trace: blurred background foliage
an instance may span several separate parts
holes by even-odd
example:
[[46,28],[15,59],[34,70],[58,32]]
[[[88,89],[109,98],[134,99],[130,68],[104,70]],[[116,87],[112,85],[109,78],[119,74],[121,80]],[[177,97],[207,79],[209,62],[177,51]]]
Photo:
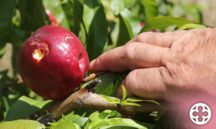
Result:
[[[128,41],[138,35],[145,23],[153,17],[160,16],[179,16],[187,18],[197,24],[203,24],[202,9],[208,9],[208,6],[203,4],[196,4],[192,5],[182,2],[173,2],[166,0],[90,0],[1,0],[0,3],[0,75],[0,121],[5,117],[6,106],[3,102],[3,97],[5,97],[10,107],[20,96],[24,95],[37,100],[42,100],[44,99],[34,93],[22,83],[17,67],[16,61],[17,59],[17,55],[20,45],[35,31],[42,26],[47,25],[54,24],[49,18],[45,10],[47,8],[51,11],[59,24],[63,27],[71,31],[78,36],[87,50],[90,60],[93,60],[106,50],[123,45]],[[160,29],[152,30],[162,32],[176,30],[176,26],[172,26]]]

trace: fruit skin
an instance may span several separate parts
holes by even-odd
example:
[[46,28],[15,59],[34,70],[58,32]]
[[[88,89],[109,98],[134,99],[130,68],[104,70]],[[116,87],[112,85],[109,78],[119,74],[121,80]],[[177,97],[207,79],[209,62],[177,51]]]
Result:
[[[84,74],[88,71],[89,67],[89,61],[87,53],[84,47],[79,39],[72,33],[68,30],[59,26],[48,25],[41,28],[32,34],[30,38],[25,41],[21,46],[19,50],[18,57],[18,69],[21,76],[27,86],[36,93],[46,99],[50,99],[55,100],[64,97],[75,89],[81,84]],[[45,56],[40,60],[34,58],[33,54],[35,50],[39,50]]]

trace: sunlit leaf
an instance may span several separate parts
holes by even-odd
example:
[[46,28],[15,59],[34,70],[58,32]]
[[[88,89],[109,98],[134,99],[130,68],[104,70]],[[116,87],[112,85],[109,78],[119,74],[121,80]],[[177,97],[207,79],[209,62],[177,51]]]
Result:
[[133,36],[137,36],[140,31],[142,27],[141,27],[139,19],[138,19],[134,13],[127,9],[123,9],[125,10],[121,11],[121,15],[126,19],[127,19],[127,20],[129,23],[131,27],[133,34]]
[[88,120],[90,118],[86,117],[82,117],[78,119],[72,122],[75,123],[80,126],[81,126],[81,127],[85,125],[85,124]]
[[102,121],[108,118],[110,115],[112,111],[110,110],[106,110],[102,112],[94,119],[94,120],[89,123],[88,128],[92,128],[98,124]]
[[140,106],[140,104],[128,102],[126,101],[124,101],[119,104],[124,105],[136,106]]
[[130,7],[134,5],[132,4],[134,4],[136,0],[123,0],[125,8],[129,8]]
[[112,110],[112,111],[109,116],[110,117],[122,117],[122,116],[119,112]]
[[150,18],[155,17],[158,15],[159,6],[157,2],[154,0],[142,0],[143,5],[144,5],[146,17],[146,21],[148,21]]
[[109,96],[101,95],[100,94],[101,97],[110,103],[115,103],[120,104],[120,100],[117,98],[110,98]]
[[197,24],[186,24],[182,26],[177,30],[193,29],[203,29],[207,28],[203,25]]
[[124,4],[123,0],[111,0],[111,8],[115,15],[118,15],[123,9],[124,11]]
[[154,100],[147,100],[135,97],[129,97],[124,101],[131,102],[147,102],[154,103],[158,105],[159,105],[161,104]]
[[73,113],[75,112],[72,112],[66,115],[67,116],[61,117],[63,118],[57,121],[70,120],[72,122],[76,121],[76,120],[81,118],[82,117],[76,114]]
[[146,100],[140,98],[134,97],[129,97],[125,100],[131,102],[141,102]]
[[116,47],[121,46],[125,44],[130,40],[133,38],[133,34],[131,26],[128,20],[125,18],[120,14],[119,17],[120,22],[119,25],[120,23],[119,28],[119,32],[117,42]]
[[107,27],[108,29],[108,24],[106,18],[103,6],[100,1],[101,0],[84,0],[84,4],[83,19],[84,23],[87,33],[87,42],[86,47],[90,61],[94,59],[100,55],[104,49],[104,47],[107,41],[108,36],[108,32]]
[[25,96],[23,96],[19,98],[10,108],[6,116],[5,121],[7,121],[19,119],[23,119],[35,112],[40,110],[41,109],[47,104],[48,104],[53,101],[52,100],[40,101],[31,99]]
[[98,118],[96,117],[100,114],[97,110],[96,112],[94,112],[89,116],[89,120],[92,121],[96,118]]
[[[62,0],[51,0],[53,1],[47,0],[43,0],[43,5],[44,3],[45,8],[48,8],[54,16],[58,23],[60,23],[60,26],[65,28],[69,30],[71,29],[71,27],[68,22],[71,22],[67,20],[68,16],[66,16],[66,13],[65,15],[64,10],[65,9],[66,10],[67,10],[66,8],[68,8],[68,5],[63,5],[62,7],[62,4],[66,4],[60,1]],[[69,13],[68,11],[67,14]],[[63,7],[64,7],[64,9],[63,9]]]
[[76,125],[72,122],[68,120],[65,120],[60,122],[52,129],[80,129],[80,127]]
[[14,120],[16,121],[12,121],[0,123],[0,129],[42,129],[46,127],[42,124],[36,121],[30,120]]
[[124,86],[122,84],[122,90],[123,94],[122,98],[122,102],[126,99],[127,95],[127,92]]
[[144,28],[142,28],[141,32],[147,32],[153,29],[163,29],[167,27],[175,25],[179,28],[184,25],[186,24],[193,23],[189,20],[181,17],[165,16],[162,16],[164,17],[156,17],[152,18],[145,24]]
[[1,58],[4,54],[6,51],[6,43],[4,47],[3,45],[3,48],[0,48],[0,60]]
[[98,129],[96,128],[105,129],[109,127],[120,126],[132,127],[142,129],[147,129],[146,127],[142,126],[131,119],[116,118],[112,118],[110,119],[106,119],[101,122],[93,127],[91,128]]

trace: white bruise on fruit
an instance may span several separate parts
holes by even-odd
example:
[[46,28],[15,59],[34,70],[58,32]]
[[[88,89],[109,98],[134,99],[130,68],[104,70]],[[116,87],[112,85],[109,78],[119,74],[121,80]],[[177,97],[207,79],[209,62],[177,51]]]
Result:
[[38,63],[45,55],[41,50],[40,48],[36,49],[35,50],[32,55],[33,55],[33,58],[38,60]]

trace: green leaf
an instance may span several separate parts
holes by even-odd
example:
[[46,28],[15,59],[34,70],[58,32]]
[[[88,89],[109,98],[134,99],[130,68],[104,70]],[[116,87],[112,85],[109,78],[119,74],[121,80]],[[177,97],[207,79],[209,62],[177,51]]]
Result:
[[117,98],[111,98],[108,96],[102,95],[100,94],[101,97],[110,103],[115,103],[120,104],[120,100]]
[[[81,36],[79,37],[81,41],[85,48],[86,48],[86,43],[87,37],[86,39],[87,35],[86,32],[84,25],[85,24],[80,23],[80,28],[81,28],[80,32],[81,30],[80,34],[81,32]],[[75,28],[75,27],[74,26],[74,28]]]
[[61,26],[69,30],[71,29],[68,22],[71,22],[66,20],[68,19],[66,18],[69,18],[65,15],[64,10],[61,4],[62,4],[61,0],[51,0],[53,1],[47,0],[43,0],[43,3],[46,8],[50,8],[49,9],[52,13],[56,19],[58,23],[60,23]]
[[65,117],[63,113],[62,116],[62,120],[65,120]]
[[131,26],[128,20],[124,17],[123,16],[121,13],[119,16],[120,23],[118,24],[120,24],[119,27],[119,32],[117,42],[116,47],[124,45],[130,40],[133,38],[133,34]]
[[21,28],[28,32],[28,37],[30,36],[32,31],[34,31],[43,26],[47,24],[49,20],[47,15],[46,15],[44,6],[43,5],[42,0],[30,0],[32,1],[26,0],[19,0],[17,4],[17,6],[20,11],[21,18],[20,27]]
[[0,9],[1,7],[0,14],[0,34],[1,32],[0,39],[0,48],[2,48],[10,39],[9,37],[12,30],[12,19],[16,3],[16,0],[0,0]]
[[123,0],[125,8],[129,8],[130,7],[134,4],[136,0]]
[[53,101],[52,100],[40,101],[31,99],[25,96],[23,96],[19,98],[10,108],[6,116],[5,121],[9,121],[19,119],[23,119],[35,112],[40,110],[41,109],[47,104],[48,104]]
[[121,11],[121,15],[125,18],[126,18],[132,28],[133,36],[137,36],[140,31],[142,27],[141,27],[139,19],[136,17],[134,13],[127,9],[123,9],[125,10]]
[[127,92],[124,86],[122,84],[122,90],[123,94],[122,98],[122,102],[126,99],[127,95]]
[[132,127],[142,129],[147,129],[147,128],[142,126],[131,119],[116,118],[112,118],[110,119],[106,119],[101,122],[93,127],[92,128],[92,129],[96,129],[101,128],[99,129],[104,129],[116,126],[121,126]]
[[140,98],[134,97],[129,97],[124,101],[134,102],[138,102],[147,101],[145,100]]
[[[95,93],[99,94],[106,93],[105,95],[108,95],[112,93],[113,92],[112,89],[109,88],[112,87],[113,81],[115,81],[117,79],[118,75],[117,73],[107,73],[107,74],[99,76],[98,79],[100,79],[102,82],[102,84],[98,85],[96,88],[96,89]],[[111,91],[106,91],[106,90],[110,90]]]
[[84,6],[83,19],[84,23],[87,33],[87,43],[86,47],[90,61],[98,57],[102,52],[104,48],[108,38],[108,32],[107,27],[108,29],[108,24],[106,18],[103,6],[100,1],[101,0],[84,0]]
[[42,129],[46,127],[42,124],[36,121],[30,120],[14,120],[16,121],[12,121],[0,123],[0,129]]
[[160,105],[157,101],[151,100],[146,100],[139,98],[133,97],[129,97],[124,101],[131,102],[143,102],[141,101],[153,103]]
[[115,89],[115,85],[112,83],[109,87],[104,90],[101,94],[109,96],[112,94]]
[[[83,28],[80,28],[83,21],[82,19],[83,15],[83,4],[78,0],[69,0],[69,1],[71,8],[72,12],[70,11],[72,14],[73,20],[68,20],[69,24],[72,24],[73,22],[73,29],[72,31],[77,37],[79,34],[80,29],[84,29]],[[86,34],[85,29],[83,34],[82,32],[82,37],[85,37]],[[81,42],[84,43],[84,41]]]
[[193,29],[203,29],[207,28],[203,25],[195,24],[186,24],[182,26],[177,30]]
[[96,118],[98,118],[96,117],[100,114],[99,113],[97,110],[96,112],[94,112],[89,116],[89,120],[92,121]]
[[70,113],[65,116],[64,115],[64,120],[62,116],[62,119],[61,119],[57,121],[70,120],[72,122],[76,121],[78,119],[82,117],[76,114],[73,113],[75,112],[72,112]]
[[136,106],[140,106],[140,104],[128,102],[126,101],[124,101],[119,104],[124,105]]
[[6,113],[7,114],[9,110],[9,105],[6,99],[4,98],[6,97],[3,97],[4,105],[5,105]]
[[61,4],[62,8],[62,9],[64,12],[65,17],[67,20],[68,25],[71,31],[75,30],[73,28],[73,26],[74,26],[72,21],[74,20],[73,16],[72,13],[73,15],[72,9],[70,5],[70,1],[66,2],[65,2]]
[[82,117],[78,119],[73,122],[74,123],[75,123],[80,126],[82,126],[80,127],[84,126],[89,119],[88,117]]
[[122,117],[122,116],[119,112],[112,110],[112,111],[109,116],[110,117]]
[[126,102],[130,102],[128,103],[134,102],[132,103],[137,102],[147,102],[156,104],[162,106],[161,104],[154,100],[146,100],[139,98],[133,97],[129,97],[124,101]]
[[144,5],[146,17],[146,21],[147,21],[153,17],[156,17],[157,16],[159,11],[157,10],[159,10],[159,6],[157,2],[154,0],[142,0],[143,5]]
[[117,94],[119,88],[122,82],[122,79],[120,78],[118,78],[115,83],[115,86],[114,86],[112,94],[108,96],[112,96],[115,97]]
[[145,24],[144,28],[142,28],[141,32],[147,32],[153,29],[165,29],[167,27],[175,25],[179,28],[184,25],[189,23],[193,23],[192,22],[184,18],[180,17],[176,18],[178,17],[169,16],[166,16],[162,17],[156,17],[152,18]]
[[102,121],[108,118],[110,115],[112,111],[110,110],[106,110],[102,112],[94,119],[94,120],[89,123],[88,128],[91,129],[92,128],[93,129],[93,127],[100,123]]
[[80,90],[81,89],[85,87],[90,83],[88,82],[85,83],[80,86]]
[[65,120],[60,122],[52,129],[79,129],[81,128],[72,122],[68,120]]
[[111,0],[111,8],[114,14],[117,15],[123,10],[124,10],[124,4],[123,0]]
[[4,54],[6,51],[6,43],[4,47],[3,45],[3,48],[0,48],[0,60],[1,58]]

